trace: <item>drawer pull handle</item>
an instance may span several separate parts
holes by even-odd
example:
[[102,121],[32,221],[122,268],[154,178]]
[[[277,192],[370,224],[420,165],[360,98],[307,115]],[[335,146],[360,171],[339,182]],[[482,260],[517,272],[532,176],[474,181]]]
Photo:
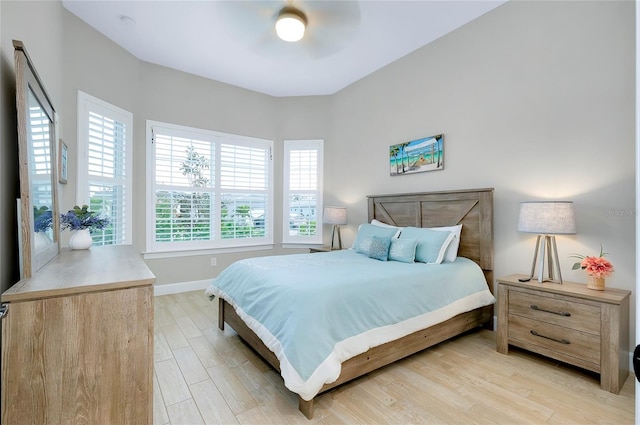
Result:
[[546,312],[562,316],[566,317],[570,317],[571,315],[571,313],[563,311],[554,311],[541,308],[534,304],[529,307],[534,310]]
[[570,344],[570,341],[569,341],[565,339],[558,339],[540,334],[537,331],[531,330],[530,333],[535,336],[547,339],[564,344]]

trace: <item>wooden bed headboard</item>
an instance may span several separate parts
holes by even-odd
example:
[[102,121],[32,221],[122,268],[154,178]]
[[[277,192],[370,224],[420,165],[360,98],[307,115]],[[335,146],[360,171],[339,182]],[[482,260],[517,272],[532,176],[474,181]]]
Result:
[[462,224],[462,228],[458,255],[474,260],[483,270],[489,287],[493,293],[493,188],[385,195],[368,195],[368,221],[375,219],[388,224],[401,227],[411,226],[416,227],[435,227]]

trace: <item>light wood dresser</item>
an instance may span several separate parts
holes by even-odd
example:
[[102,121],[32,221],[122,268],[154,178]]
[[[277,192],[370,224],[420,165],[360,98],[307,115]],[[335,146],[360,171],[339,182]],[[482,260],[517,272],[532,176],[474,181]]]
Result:
[[1,410],[2,424],[152,424],[153,322],[153,287],[155,277],[131,246],[107,246],[75,251],[64,250],[32,278],[22,280],[1,295],[1,301],[10,305],[2,325],[2,381]]
[[497,352],[507,354],[509,344],[553,358],[600,374],[601,389],[618,394],[628,376],[629,334],[629,305],[630,291],[611,288],[600,291],[587,289],[586,284],[565,281],[561,284],[548,282],[540,283],[535,280],[528,282],[519,282],[526,275],[511,275],[497,280],[498,313]]

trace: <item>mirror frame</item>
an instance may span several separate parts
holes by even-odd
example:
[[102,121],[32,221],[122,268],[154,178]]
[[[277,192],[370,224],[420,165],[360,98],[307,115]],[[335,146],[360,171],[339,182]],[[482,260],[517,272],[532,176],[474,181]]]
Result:
[[[57,185],[57,154],[56,113],[52,103],[21,41],[13,40],[16,77],[16,100],[18,123],[18,148],[20,191],[19,211],[20,219],[20,232],[19,230],[21,265],[21,278],[30,278],[38,270],[52,259],[57,256],[60,250],[60,230]],[[30,175],[31,166],[30,143],[28,139],[29,95],[30,89],[49,119],[49,141],[51,181],[53,243],[43,249],[36,252],[34,244],[34,208],[32,200],[32,189]]]

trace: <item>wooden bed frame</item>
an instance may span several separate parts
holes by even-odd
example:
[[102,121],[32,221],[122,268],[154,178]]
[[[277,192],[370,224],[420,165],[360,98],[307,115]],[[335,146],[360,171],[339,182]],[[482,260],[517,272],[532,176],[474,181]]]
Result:
[[[396,226],[433,227],[463,224],[458,255],[474,260],[483,270],[489,287],[493,294],[493,189],[479,189],[393,195],[368,196],[368,216],[369,222],[374,219]],[[479,326],[491,328],[493,315],[493,305],[458,315],[448,320],[393,341],[373,348],[344,362],[339,378],[334,382],[323,386],[318,395],[344,383]],[[280,371],[278,359],[243,321],[226,301],[219,299],[219,328],[223,331],[225,322],[235,330],[240,337],[276,369]],[[314,399],[307,401],[299,397],[299,410],[309,419],[313,417]]]

